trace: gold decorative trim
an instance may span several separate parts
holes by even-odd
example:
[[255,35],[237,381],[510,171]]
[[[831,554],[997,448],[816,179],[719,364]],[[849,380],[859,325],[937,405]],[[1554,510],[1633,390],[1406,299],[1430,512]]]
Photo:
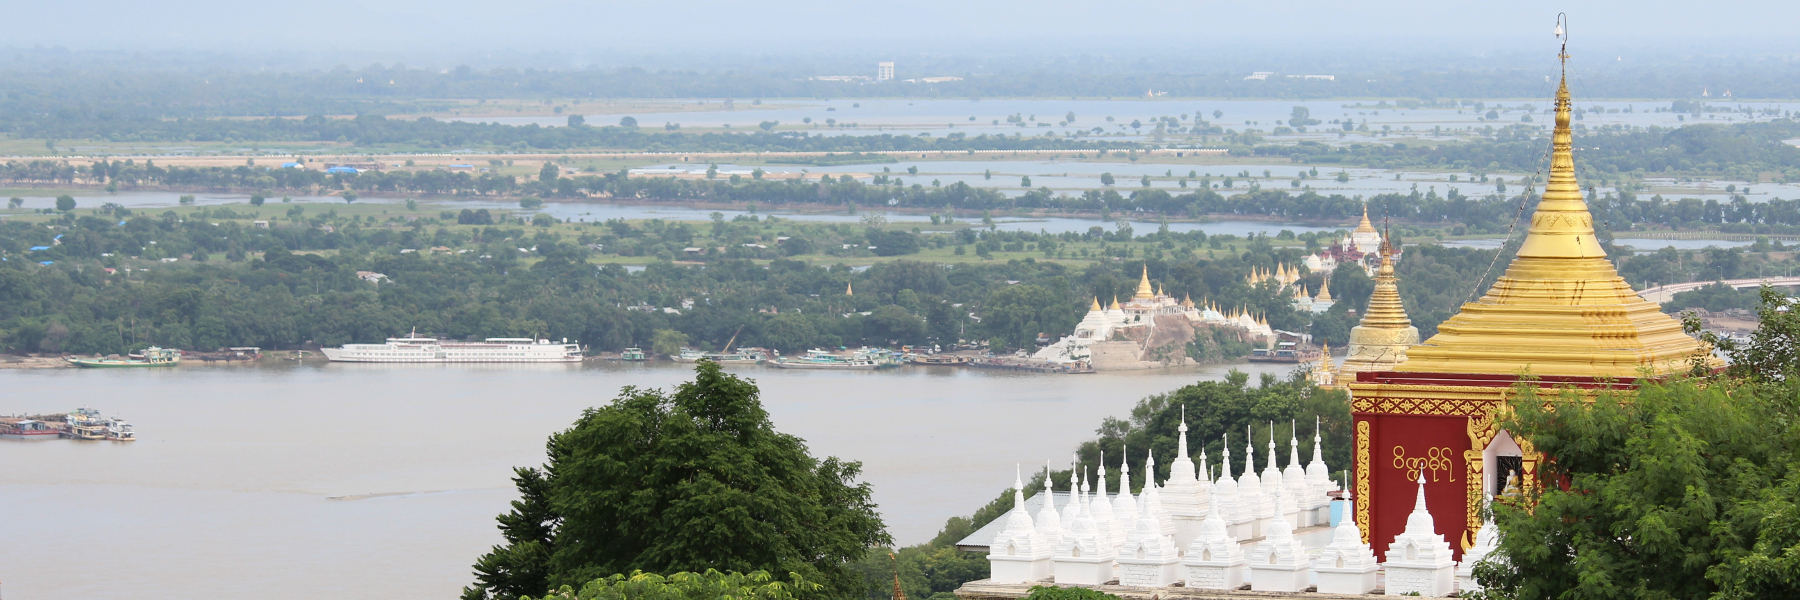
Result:
[[1485,444],[1477,448],[1465,451],[1464,455],[1465,459],[1467,479],[1466,488],[1466,519],[1465,526],[1461,539],[1461,550],[1466,551],[1474,546],[1473,534],[1482,527],[1481,511],[1486,493],[1485,465],[1484,464]]
[[1356,470],[1354,474],[1355,481],[1356,497],[1354,518],[1362,534],[1363,543],[1369,543],[1371,536],[1370,524],[1371,486],[1371,471],[1370,467],[1371,451],[1371,428],[1368,420],[1358,420],[1356,424]]
[[1457,416],[1472,416],[1489,414],[1497,400],[1489,399],[1412,398],[1365,397],[1352,400],[1352,410],[1356,412],[1408,415]]

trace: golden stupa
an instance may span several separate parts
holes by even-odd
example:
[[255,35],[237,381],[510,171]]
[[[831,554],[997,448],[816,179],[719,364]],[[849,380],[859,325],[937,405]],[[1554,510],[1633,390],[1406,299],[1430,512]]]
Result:
[[1315,302],[1333,302],[1333,299],[1329,291],[1329,274],[1323,278],[1320,290],[1314,298]]
[[1406,359],[1408,348],[1419,343],[1418,329],[1412,325],[1402,303],[1398,290],[1398,279],[1393,266],[1391,248],[1385,240],[1381,248],[1381,260],[1375,279],[1375,287],[1359,325],[1351,329],[1346,359],[1339,368],[1334,379],[1341,381],[1354,381],[1357,372],[1389,370]]
[[1355,228],[1354,233],[1373,234],[1378,232],[1373,226],[1368,216],[1367,207],[1366,202],[1362,208],[1362,215],[1359,225]]
[[1155,298],[1156,295],[1148,278],[1147,269],[1147,264],[1144,266],[1139,285],[1132,300],[1149,300]]
[[1551,173],[1527,235],[1515,259],[1481,299],[1463,305],[1460,312],[1441,324],[1437,334],[1411,350],[1395,371],[1451,373],[1630,378],[1646,369],[1654,376],[1686,370],[1697,355],[1717,364],[1700,342],[1684,333],[1678,321],[1638,295],[1619,275],[1595,237],[1592,218],[1576,180],[1572,151],[1571,102],[1565,78],[1556,92]]

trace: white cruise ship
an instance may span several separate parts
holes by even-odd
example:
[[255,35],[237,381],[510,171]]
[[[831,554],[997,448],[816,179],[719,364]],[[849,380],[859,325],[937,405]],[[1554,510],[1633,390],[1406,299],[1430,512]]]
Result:
[[566,338],[560,343],[544,339],[520,338],[489,338],[480,342],[445,341],[434,338],[410,336],[398,338],[389,338],[383,344],[349,344],[336,348],[322,348],[321,352],[332,362],[429,363],[518,363],[579,362],[584,358],[579,344],[568,343]]

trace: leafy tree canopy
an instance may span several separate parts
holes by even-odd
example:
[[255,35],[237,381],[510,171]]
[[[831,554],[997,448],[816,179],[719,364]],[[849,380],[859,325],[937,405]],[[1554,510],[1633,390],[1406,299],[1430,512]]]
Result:
[[844,566],[874,545],[890,542],[865,483],[855,483],[861,464],[811,456],[801,439],[775,431],[752,382],[723,373],[716,364],[703,360],[696,368],[696,378],[671,392],[626,387],[610,405],[590,409],[569,429],[549,437],[549,462],[540,469],[519,469],[517,478],[521,499],[499,521],[506,541],[475,563],[476,584],[465,590],[464,599],[519,598],[632,571],[671,572],[708,570],[788,572],[823,586],[824,593],[837,598],[862,582]]
[[570,586],[565,586],[543,599],[598,600],[713,600],[722,599],[745,600],[794,600],[818,591],[822,586],[790,573],[790,581],[779,581],[765,571],[758,571],[746,574],[734,572],[724,573],[709,569],[703,573],[681,572],[665,577],[657,574],[635,571],[629,576],[618,574],[584,584],[578,592]]

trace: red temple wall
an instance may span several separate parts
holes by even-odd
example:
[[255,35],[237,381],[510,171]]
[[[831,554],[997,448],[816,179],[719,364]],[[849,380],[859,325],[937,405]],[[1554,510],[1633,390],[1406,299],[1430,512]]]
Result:
[[1407,518],[1415,504],[1419,476],[1423,473],[1428,510],[1432,513],[1436,531],[1448,541],[1459,560],[1461,555],[1460,541],[1467,522],[1467,461],[1464,454],[1470,447],[1465,416],[1408,416],[1356,413],[1355,420],[1369,422],[1369,468],[1371,498],[1358,498],[1356,503],[1369,505],[1369,541],[1378,558],[1384,559],[1387,546],[1404,530]]

